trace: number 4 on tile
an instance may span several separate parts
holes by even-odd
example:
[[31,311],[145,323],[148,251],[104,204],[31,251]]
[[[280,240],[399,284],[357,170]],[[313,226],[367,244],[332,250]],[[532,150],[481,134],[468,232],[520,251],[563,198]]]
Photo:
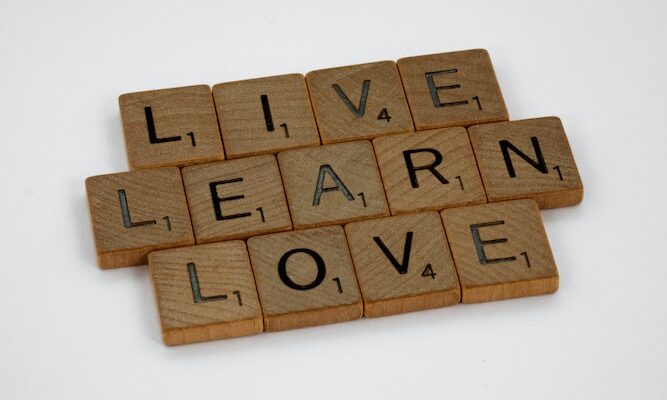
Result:
[[430,263],[426,265],[426,266],[422,272],[421,275],[423,277],[430,277],[433,279],[435,279],[436,275],[438,274],[434,272]]

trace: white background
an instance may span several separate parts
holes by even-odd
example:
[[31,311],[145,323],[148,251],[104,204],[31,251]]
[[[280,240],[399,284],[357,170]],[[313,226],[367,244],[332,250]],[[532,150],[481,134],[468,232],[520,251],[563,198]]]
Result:
[[[306,2],[281,5],[246,1],[175,2],[89,1],[30,2],[1,0],[0,15],[0,399],[232,399],[236,398],[299,399],[618,398],[667,399],[667,267],[665,193],[667,88],[666,7],[663,1],[565,1],[500,3],[476,0],[443,1]],[[97,268],[84,188],[86,176],[128,170],[116,96],[125,92],[242,79],[478,47],[488,48],[512,119],[557,115],[563,119],[587,192],[580,206],[542,212],[561,277],[561,288],[555,295],[449,308],[224,341],[168,348],[163,345],[149,276],[145,267],[103,271]]]

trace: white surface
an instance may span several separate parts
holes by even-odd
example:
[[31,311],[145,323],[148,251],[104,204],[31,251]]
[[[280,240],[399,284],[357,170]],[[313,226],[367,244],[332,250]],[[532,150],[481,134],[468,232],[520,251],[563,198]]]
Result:
[[[328,4],[311,2],[281,6],[248,2],[196,2],[70,1],[36,3],[0,1],[0,180],[2,184],[0,246],[0,399],[258,398],[271,399],[577,398],[667,399],[667,280],[665,207],[667,64],[664,2],[529,1],[504,5],[489,1],[362,2]],[[561,288],[555,295],[443,309],[225,341],[171,348],[162,345],[152,290],[145,267],[102,272],[96,266],[84,188],[85,176],[127,170],[117,99],[118,94],[138,90],[227,81],[476,47],[489,49],[512,119],[558,115],[564,122],[587,191],[582,205],[542,213],[561,275]]]

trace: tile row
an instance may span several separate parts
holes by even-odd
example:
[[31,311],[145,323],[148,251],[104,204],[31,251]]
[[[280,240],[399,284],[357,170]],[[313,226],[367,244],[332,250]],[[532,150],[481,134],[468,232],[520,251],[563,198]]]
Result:
[[440,213],[426,212],[352,222],[343,226],[337,225],[256,236],[245,241],[235,240],[152,252],[148,258],[165,344],[172,345],[234,337],[346,321],[366,317],[376,317],[465,303],[474,303],[550,293],[558,289],[558,273],[536,203],[531,198],[448,209]]
[[260,155],[183,167],[164,167],[91,177],[86,182],[99,265],[106,268],[145,264],[150,250],[246,238],[268,233],[347,223],[351,221],[426,211],[438,211],[454,207],[521,198],[533,198],[540,208],[561,207],[578,203],[583,197],[583,186],[561,122],[556,116],[536,119],[476,125],[469,128],[453,127],[379,137],[371,141],[364,140],[287,150],[274,155]]
[[312,71],[306,75],[292,74],[217,84],[212,87],[201,85],[124,94],[119,97],[119,102],[129,162],[131,170],[169,166],[183,166],[261,154],[274,154],[289,149],[373,138],[385,135],[455,126],[463,126],[508,120],[508,115],[489,55],[484,49],[462,51],[404,58],[396,62],[386,61]]

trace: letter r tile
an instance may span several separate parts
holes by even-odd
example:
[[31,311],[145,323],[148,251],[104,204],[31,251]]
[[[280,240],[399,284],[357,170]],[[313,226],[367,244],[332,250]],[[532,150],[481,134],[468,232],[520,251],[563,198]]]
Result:
[[369,141],[356,141],[287,151],[280,153],[278,159],[293,223],[296,229],[332,224],[339,224],[364,219],[389,215],[386,199],[372,146]]
[[441,213],[442,217],[461,285],[463,303],[473,303],[552,293],[558,289],[559,280],[556,266],[537,205],[533,199],[523,199],[503,202],[448,209]]
[[396,64],[392,61],[372,63],[326,69],[309,72],[306,77],[315,115],[322,140],[324,144],[360,139],[367,139],[388,134],[409,132],[414,130],[410,113]]
[[292,226],[280,174],[275,156],[271,155],[262,155],[187,167],[183,169],[182,173],[195,235],[198,244],[231,239],[244,239],[253,235],[289,230]]
[[265,331],[276,331],[346,321],[361,318],[363,311],[362,301],[343,229],[340,225],[278,233],[253,237],[248,240],[248,248],[264,316]]
[[417,131],[441,127],[464,126],[489,122],[504,121],[509,118],[488,52],[482,49],[462,51],[411,57],[400,59],[397,63]]
[[410,212],[430,210],[439,211],[446,208],[487,202],[486,197],[475,159],[466,130],[461,127],[454,127],[376,138],[373,142],[389,205],[393,215]]

